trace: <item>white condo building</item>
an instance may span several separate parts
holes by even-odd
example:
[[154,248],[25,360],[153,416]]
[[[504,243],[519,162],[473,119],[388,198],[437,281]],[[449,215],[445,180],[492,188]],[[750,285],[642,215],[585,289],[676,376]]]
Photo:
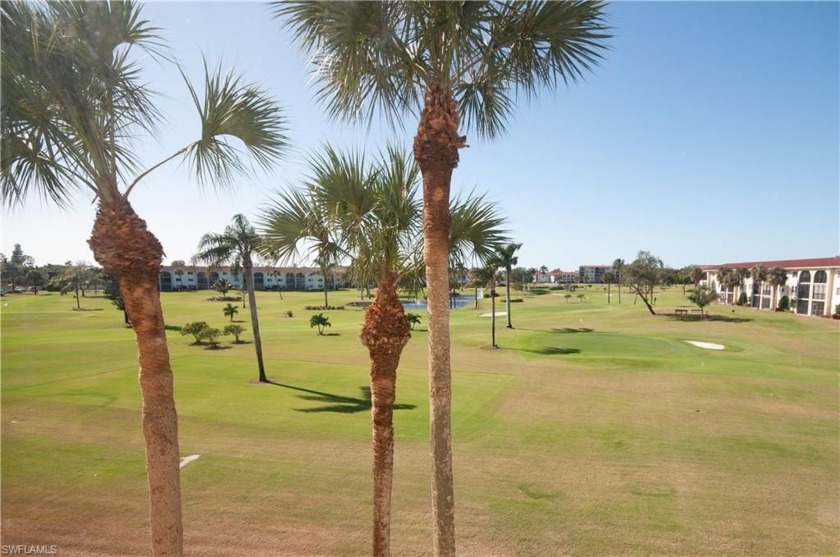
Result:
[[[212,267],[185,265],[183,266],[163,266],[159,275],[159,288],[161,292],[184,290],[210,290],[218,279],[226,279],[236,288],[242,287],[243,271],[236,272],[230,267]],[[261,267],[253,267],[253,284],[255,290],[297,290],[320,291],[325,288],[325,279],[318,268],[294,267]],[[343,287],[344,268],[335,268],[326,278],[328,290]]]
[[[754,308],[775,310],[783,296],[788,296],[791,312],[802,315],[825,316],[833,314],[840,301],[840,256],[835,257],[789,260],[741,262],[701,266],[706,275],[702,283],[719,293],[719,303],[732,305],[737,302],[742,292],[746,293],[748,304]],[[722,266],[733,270],[741,268],[750,269],[757,265],[762,265],[769,270],[775,267],[781,267],[786,271],[787,277],[785,284],[777,288],[766,281],[760,284],[751,277],[745,279],[742,286],[738,286],[728,289],[722,287],[718,280],[718,271]]]

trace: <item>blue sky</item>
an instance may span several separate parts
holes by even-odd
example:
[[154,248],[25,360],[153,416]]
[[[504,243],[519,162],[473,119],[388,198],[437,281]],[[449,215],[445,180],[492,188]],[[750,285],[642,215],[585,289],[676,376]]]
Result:
[[[575,270],[581,264],[609,263],[619,256],[631,261],[639,250],[652,251],[669,266],[838,255],[840,240],[840,2],[618,2],[606,8],[615,34],[601,66],[581,83],[541,94],[536,101],[520,103],[506,135],[487,143],[471,135],[453,177],[453,192],[475,189],[497,202],[508,219],[512,237],[522,244],[520,265]],[[304,58],[263,3],[175,3],[146,3],[142,15],[163,30],[174,54],[194,80],[201,80],[202,56],[243,73],[248,81],[258,82],[280,101],[288,118],[293,149],[275,169],[225,191],[203,190],[175,163],[148,176],[131,195],[133,205],[165,247],[166,261],[190,258],[204,232],[220,232],[236,212],[253,218],[274,191],[299,181],[305,171],[305,158],[325,142],[375,152],[390,138],[410,147],[417,118],[407,118],[404,130],[393,131],[377,122],[369,129],[329,121],[314,100]],[[32,196],[23,207],[3,211],[1,251],[9,255],[16,242],[40,264],[94,259],[86,244],[95,212],[90,199],[80,194],[70,210],[61,211]],[[175,68],[146,63],[148,81],[163,95],[158,105],[168,119],[158,141],[148,140],[137,148],[149,166],[196,138],[199,126],[185,88]]]

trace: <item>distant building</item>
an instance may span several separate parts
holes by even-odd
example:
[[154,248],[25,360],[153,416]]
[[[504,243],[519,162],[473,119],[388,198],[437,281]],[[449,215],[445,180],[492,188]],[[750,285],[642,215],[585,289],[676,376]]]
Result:
[[[159,288],[161,292],[184,290],[210,290],[218,279],[227,279],[236,289],[242,286],[242,271],[236,272],[230,267],[214,267],[186,265],[177,267],[171,266],[162,266],[159,276]],[[319,291],[324,289],[324,278],[318,268],[296,267],[261,267],[253,267],[253,284],[255,290],[296,290]],[[337,267],[326,278],[328,289],[341,288],[343,283],[345,268]]]
[[[840,256],[826,258],[741,262],[701,266],[705,273],[705,278],[701,283],[718,292],[720,304],[735,304],[741,296],[741,292],[745,292],[750,306],[760,309],[776,309],[782,296],[788,296],[791,311],[801,315],[823,316],[832,314],[835,308],[840,302]],[[775,288],[767,282],[760,284],[751,277],[746,279],[743,285],[728,289],[722,287],[718,282],[717,272],[722,266],[731,269],[745,268],[750,269],[758,264],[770,269],[781,266],[787,273],[787,282],[781,287]]]
[[602,277],[605,272],[613,269],[612,265],[583,265],[579,267],[579,282],[586,283],[597,284],[602,283]]
[[574,271],[562,271],[558,269],[549,273],[550,281],[556,284],[573,284],[579,282],[579,273]]

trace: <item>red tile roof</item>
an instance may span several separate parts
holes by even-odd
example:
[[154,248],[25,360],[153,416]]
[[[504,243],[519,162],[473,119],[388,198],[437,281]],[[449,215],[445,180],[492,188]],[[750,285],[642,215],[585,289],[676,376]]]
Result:
[[786,269],[809,268],[831,268],[840,267],[840,256],[834,256],[836,257],[784,260],[760,261],[726,263],[714,265],[701,265],[700,267],[705,270],[716,270],[723,266],[731,269],[740,268],[750,268],[759,264],[769,268],[778,266]]

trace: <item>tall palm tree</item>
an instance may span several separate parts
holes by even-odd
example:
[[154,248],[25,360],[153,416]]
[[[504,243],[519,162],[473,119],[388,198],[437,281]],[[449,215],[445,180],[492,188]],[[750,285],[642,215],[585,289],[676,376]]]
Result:
[[34,194],[64,207],[79,190],[89,193],[98,206],[89,244],[98,263],[118,280],[137,341],[148,482],[152,550],[153,554],[181,554],[183,547],[180,495],[177,420],[173,392],[173,380],[157,283],[163,254],[162,246],[129,204],[129,194],[146,175],[173,159],[184,159],[201,182],[222,185],[249,170],[246,154],[260,167],[269,167],[286,148],[285,123],[276,103],[256,86],[246,84],[238,77],[205,67],[203,98],[183,74],[201,121],[201,137],[155,165],[140,172],[135,139],[152,135],[162,120],[155,106],[153,92],[143,83],[141,70],[136,61],[145,59],[142,53],[165,61],[165,50],[157,30],[140,17],[140,4],[119,1],[105,2],[56,1],[44,3],[2,2],[2,88],[0,181],[3,203],[14,204]]
[[610,288],[611,284],[615,282],[615,272],[607,270],[603,273],[602,277],[602,281],[607,284],[608,296],[608,305],[611,301]]
[[200,240],[198,247],[199,252],[193,256],[194,260],[204,262],[211,266],[217,267],[228,264],[233,268],[241,268],[243,275],[243,284],[247,294],[260,382],[268,382],[264,365],[258,315],[258,311],[253,281],[253,264],[254,258],[263,248],[263,240],[243,214],[236,214],[233,218],[233,224],[226,227],[222,234],[207,233]]
[[777,308],[780,298],[779,293],[781,288],[787,283],[787,271],[782,267],[776,266],[769,269],[767,280],[774,288],[774,297],[771,305]]
[[747,298],[745,287],[745,282],[747,278],[750,278],[751,274],[750,269],[745,267],[741,267],[734,270],[734,276],[737,276],[739,280],[738,285],[739,290],[738,303],[741,303],[741,299],[746,304]]
[[511,270],[518,262],[518,258],[513,254],[523,245],[520,243],[510,243],[497,249],[496,258],[500,266],[504,268],[505,274],[507,324],[507,328],[512,329],[511,314],[510,288],[511,278]]
[[753,295],[754,299],[753,306],[761,310],[762,292],[762,287],[764,282],[767,281],[769,274],[768,269],[763,264],[757,264],[750,269],[750,274],[753,280]]
[[529,99],[542,89],[553,89],[560,82],[577,81],[598,61],[608,35],[601,2],[278,2],[274,4],[275,14],[284,19],[303,49],[311,53],[321,101],[325,101],[330,115],[346,119],[370,121],[378,112],[393,124],[406,114],[420,116],[413,148],[423,179],[423,230],[429,313],[430,434],[432,462],[433,553],[454,555],[455,547],[451,439],[451,382],[448,285],[449,198],[452,174],[459,161],[459,150],[468,144],[460,124],[486,139],[500,136],[513,113],[518,93]]
[[488,286],[490,290],[491,304],[491,313],[490,317],[491,325],[491,348],[499,348],[496,342],[495,311],[495,300],[496,296],[495,287],[495,280],[498,267],[498,262],[494,260],[490,260],[485,265],[474,270],[474,275],[476,284],[482,284]]
[[625,262],[622,258],[618,258],[613,261],[612,267],[615,274],[615,281],[617,285],[618,293],[618,301],[621,305],[621,286],[623,283],[623,275],[625,267]]
[[[388,555],[390,551],[390,521],[394,442],[393,419],[397,369],[402,351],[410,336],[410,325],[398,296],[398,286],[402,278],[412,274],[422,266],[422,249],[420,241],[421,205],[417,195],[420,169],[408,156],[389,146],[376,165],[368,165],[361,155],[340,153],[327,146],[325,154],[310,159],[312,177],[305,183],[305,189],[282,193],[263,213],[261,221],[268,252],[282,256],[296,253],[301,244],[308,244],[312,255],[317,256],[324,243],[323,228],[333,232],[329,251],[350,260],[348,273],[357,279],[375,281],[377,288],[373,302],[366,311],[361,332],[362,344],[368,349],[371,365],[372,436],[374,489],[373,546],[375,555]],[[465,231],[451,243],[457,259],[489,252],[482,242],[493,241],[501,233],[496,229],[502,222],[491,205],[469,198],[453,207],[453,213],[471,224],[476,229],[466,233],[467,226],[459,220],[456,229]]]

